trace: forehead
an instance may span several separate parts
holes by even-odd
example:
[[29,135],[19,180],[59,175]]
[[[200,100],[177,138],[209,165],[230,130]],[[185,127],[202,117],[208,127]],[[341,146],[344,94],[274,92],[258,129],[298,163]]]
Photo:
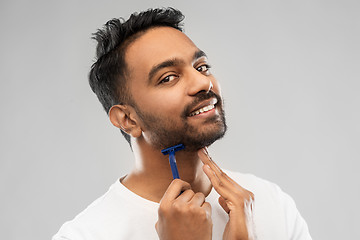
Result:
[[195,45],[185,34],[178,30],[170,27],[155,27],[147,31],[128,46],[125,55],[125,59],[130,75],[148,72],[155,65],[170,59],[181,59],[185,61],[192,61],[193,55],[198,49]]

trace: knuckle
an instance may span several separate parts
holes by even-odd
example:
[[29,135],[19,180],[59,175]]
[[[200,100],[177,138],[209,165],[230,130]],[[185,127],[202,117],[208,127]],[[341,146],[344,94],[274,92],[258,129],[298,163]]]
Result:
[[171,212],[176,214],[180,214],[185,212],[186,210],[186,206],[183,206],[185,205],[177,201],[176,201],[174,202],[173,203],[171,208]]
[[188,211],[191,213],[196,213],[198,209],[197,208],[196,206],[190,204],[188,207]]
[[226,173],[222,171],[220,171],[220,177],[224,178],[227,177]]
[[224,187],[224,183],[221,181],[220,181],[217,183],[218,187],[223,188]]
[[183,184],[183,181],[180,179],[174,179],[173,182],[175,185]]
[[206,207],[211,211],[212,207],[210,203],[208,202],[204,202],[203,206]]
[[199,218],[203,221],[207,220],[208,216],[208,215],[205,210],[202,210],[198,212],[198,214]]
[[178,201],[174,201],[172,205],[172,209],[176,210],[177,212],[180,208],[181,210],[181,207]]
[[160,205],[160,207],[158,209],[158,215],[160,216],[164,216],[166,214],[167,210],[167,209],[164,205]]
[[198,193],[195,193],[194,197],[201,198],[205,199],[205,195],[201,192],[196,192]]
[[199,211],[198,216],[200,220],[200,221],[205,222],[207,222],[212,221],[211,217],[211,213],[207,212],[205,209],[201,209],[201,211]]
[[192,189],[188,189],[183,193],[187,192],[187,194],[191,194],[193,196],[195,194],[193,190]]

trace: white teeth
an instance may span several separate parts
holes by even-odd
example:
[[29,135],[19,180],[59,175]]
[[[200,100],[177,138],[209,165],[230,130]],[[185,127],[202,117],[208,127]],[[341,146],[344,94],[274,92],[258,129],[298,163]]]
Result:
[[195,111],[196,112],[191,113],[190,116],[194,116],[204,112],[206,112],[210,110],[214,109],[214,105],[209,105],[207,106],[206,106],[200,109]]

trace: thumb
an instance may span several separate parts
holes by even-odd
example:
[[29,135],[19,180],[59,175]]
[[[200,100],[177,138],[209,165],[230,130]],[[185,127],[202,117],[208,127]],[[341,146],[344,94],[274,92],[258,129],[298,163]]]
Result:
[[218,200],[218,201],[220,205],[224,210],[226,212],[227,212],[229,215],[230,211],[229,207],[228,207],[225,199],[221,196],[220,196]]

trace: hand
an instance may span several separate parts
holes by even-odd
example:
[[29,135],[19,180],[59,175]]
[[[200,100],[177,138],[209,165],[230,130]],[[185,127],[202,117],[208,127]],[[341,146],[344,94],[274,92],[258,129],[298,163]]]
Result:
[[229,214],[229,220],[225,228],[223,235],[223,240],[249,240],[255,239],[252,211],[254,199],[254,194],[251,192],[245,189],[238,184],[219,168],[211,158],[208,153],[206,147],[198,151],[198,154],[202,162],[204,163],[203,170],[211,182],[214,188],[220,196],[219,199],[219,203],[223,209]]
[[160,202],[158,213],[158,221],[155,226],[155,227],[160,239],[167,240],[187,239],[188,240],[211,240],[212,234],[211,205],[207,202],[205,202],[205,197],[203,193],[194,193],[190,188],[190,184],[179,179],[175,179],[171,183]]

